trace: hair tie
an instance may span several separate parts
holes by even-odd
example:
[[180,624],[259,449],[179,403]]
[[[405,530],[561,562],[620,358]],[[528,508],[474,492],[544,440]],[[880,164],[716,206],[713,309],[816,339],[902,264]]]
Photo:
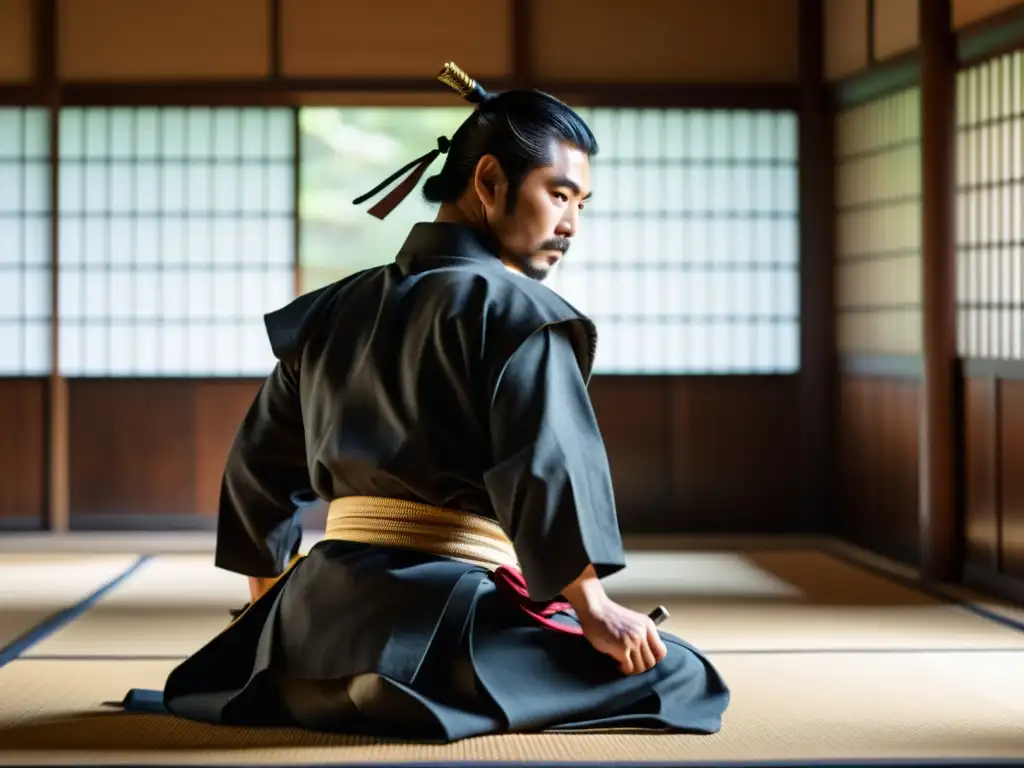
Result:
[[[437,139],[436,148],[405,165],[371,190],[355,199],[352,203],[357,205],[374,196],[405,173],[410,175],[367,212],[382,220],[409,195],[428,167],[440,154],[448,154],[451,144],[447,137],[442,136]],[[488,93],[453,62],[447,62],[438,75],[438,80],[451,88],[470,103],[482,105],[495,97]]]

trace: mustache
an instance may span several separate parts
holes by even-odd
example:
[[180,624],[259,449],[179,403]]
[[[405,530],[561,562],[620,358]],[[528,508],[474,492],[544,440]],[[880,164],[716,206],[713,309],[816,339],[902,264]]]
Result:
[[564,255],[568,250],[570,246],[570,240],[567,238],[561,237],[557,237],[545,241],[541,243],[537,250],[540,251],[550,250],[559,251]]

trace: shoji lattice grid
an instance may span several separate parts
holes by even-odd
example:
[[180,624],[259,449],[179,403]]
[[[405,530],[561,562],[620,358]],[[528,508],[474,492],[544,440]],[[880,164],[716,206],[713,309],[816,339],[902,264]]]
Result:
[[861,354],[919,354],[921,347],[921,199],[920,96],[917,87],[842,112],[837,118],[836,134],[837,276],[838,345],[841,352]]
[[[596,320],[599,328],[598,372],[666,374],[791,372],[799,367],[797,128],[795,117],[789,113],[592,108],[580,110],[597,135],[602,150],[592,163],[594,198],[584,213],[581,233],[547,283]],[[302,110],[302,233],[303,289],[311,289],[356,270],[391,261],[415,220],[432,220],[437,210],[413,195],[383,224],[350,201],[435,144],[437,135],[450,135],[467,116],[466,109],[386,108],[310,108]]]
[[958,74],[957,105],[958,140],[957,164],[958,351],[963,357],[1024,360],[1024,275],[1021,268],[1024,255],[1024,77],[1024,53],[1017,52],[986,62]]
[[274,364],[262,323],[262,314],[287,302],[294,294],[294,154],[293,113],[290,109],[170,108],[63,109],[60,130],[60,367],[67,376],[264,376]]
[[794,114],[773,112],[593,108],[581,110],[597,137],[602,149],[591,165],[594,200],[584,212],[581,232],[549,283],[597,322],[600,336],[596,372],[610,374],[791,373],[799,368],[798,127]]
[[50,372],[51,278],[51,252],[49,240],[50,185],[49,121],[46,110],[34,108],[0,108],[0,376],[26,376],[45,375]]

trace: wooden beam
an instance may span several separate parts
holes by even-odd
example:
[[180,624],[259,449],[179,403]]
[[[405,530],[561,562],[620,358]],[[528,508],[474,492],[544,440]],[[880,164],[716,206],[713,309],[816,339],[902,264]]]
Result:
[[49,172],[50,304],[50,371],[47,388],[46,433],[47,500],[45,516],[45,528],[52,532],[66,532],[70,526],[68,411],[68,389],[59,367],[60,351],[59,206],[59,149],[60,145],[59,130],[60,98],[58,63],[57,0],[38,0],[35,5],[36,61],[36,78],[45,103],[49,109]]
[[34,18],[35,54],[34,68],[36,83],[45,88],[51,88],[55,86],[58,80],[57,37],[57,0],[37,0],[33,5]]
[[533,0],[509,0],[509,9],[510,13],[509,26],[512,80],[518,88],[532,88],[536,79],[534,65],[534,32],[535,10]]
[[876,49],[875,18],[877,13],[876,0],[867,0],[866,5],[866,33],[867,61],[869,67],[874,66],[877,61]]
[[958,62],[961,67],[967,67],[985,60],[993,58],[1007,52],[1024,48],[1024,6],[1015,6],[1005,11],[978,21],[960,30],[957,35],[957,54]]
[[880,98],[886,95],[900,91],[918,84],[920,79],[920,52],[915,50],[875,65],[868,69],[850,76],[833,84],[831,88],[831,103],[834,109],[848,108]]
[[835,506],[831,498],[835,477],[836,365],[834,259],[832,239],[833,194],[832,119],[828,108],[824,72],[824,0],[801,0],[799,6],[799,78],[800,86],[799,131],[800,262],[801,368],[800,372],[802,517],[806,530],[821,532],[828,528],[828,516]]
[[278,79],[282,77],[283,46],[282,39],[282,0],[267,0],[269,17],[268,24],[269,35],[268,44],[269,49],[268,56],[270,64],[270,79]]
[[956,401],[956,351],[955,155],[956,139],[955,93],[957,68],[955,35],[952,30],[952,0],[930,0],[920,3],[921,64],[922,238],[923,368],[922,389],[920,485],[920,569],[922,578],[932,581],[949,581],[955,576],[957,530]]
[[[272,80],[87,83],[69,83],[61,86],[61,103],[66,106],[279,106],[300,105],[315,93],[324,96],[317,103],[329,104],[331,93],[370,94],[442,93],[435,78],[283,78]],[[800,98],[798,85],[790,84],[671,82],[614,83],[535,80],[531,86],[566,99],[592,106],[714,108],[798,110]],[[515,78],[488,78],[486,86],[496,92],[520,86]]]
[[293,203],[293,241],[293,292],[296,297],[302,293],[301,225],[302,221],[300,208],[302,196],[302,141],[300,119],[300,110],[297,106],[292,109],[293,171],[292,199]]
[[43,89],[36,84],[0,84],[0,106],[6,107],[13,106],[45,106],[47,102],[47,96]]

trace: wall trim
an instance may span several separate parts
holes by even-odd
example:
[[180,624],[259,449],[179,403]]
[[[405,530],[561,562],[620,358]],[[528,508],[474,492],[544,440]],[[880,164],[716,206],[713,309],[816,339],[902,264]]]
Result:
[[70,532],[150,532],[215,531],[217,526],[217,517],[214,513],[209,515],[197,514],[121,514],[99,513],[94,514],[78,512],[70,515]]
[[960,30],[957,36],[957,57],[960,68],[964,69],[1009,52],[1024,49],[1024,6],[1017,6],[974,23]]
[[975,358],[967,358],[962,360],[961,365],[963,372],[963,378],[968,379],[1024,380],[1024,360],[987,359]]
[[830,101],[834,110],[843,110],[858,106],[920,84],[920,57],[918,49],[885,61],[835,82],[830,88]]
[[42,532],[44,529],[43,518],[41,514],[33,515],[8,515],[0,516],[0,536],[7,533]]
[[920,355],[904,354],[846,354],[839,357],[840,374],[847,376],[853,376],[887,378],[920,379],[923,373],[923,360]]
[[963,585],[968,588],[1004,600],[1020,605],[1024,605],[1024,580],[1015,577],[1008,574],[996,572],[977,563],[967,562],[963,565],[962,579]]
[[[330,104],[330,94],[366,94],[369,99],[384,94],[444,94],[433,77],[395,78],[282,78],[276,79],[251,79],[226,81],[100,82],[77,82],[61,84],[60,89],[61,106],[245,106],[297,106],[308,102],[311,96],[318,96],[317,103]],[[712,108],[797,110],[800,98],[798,83],[727,83],[642,81],[630,83],[537,80],[532,86],[568,100],[588,106]],[[512,77],[489,78],[485,84],[489,90],[503,91],[519,84]]]

